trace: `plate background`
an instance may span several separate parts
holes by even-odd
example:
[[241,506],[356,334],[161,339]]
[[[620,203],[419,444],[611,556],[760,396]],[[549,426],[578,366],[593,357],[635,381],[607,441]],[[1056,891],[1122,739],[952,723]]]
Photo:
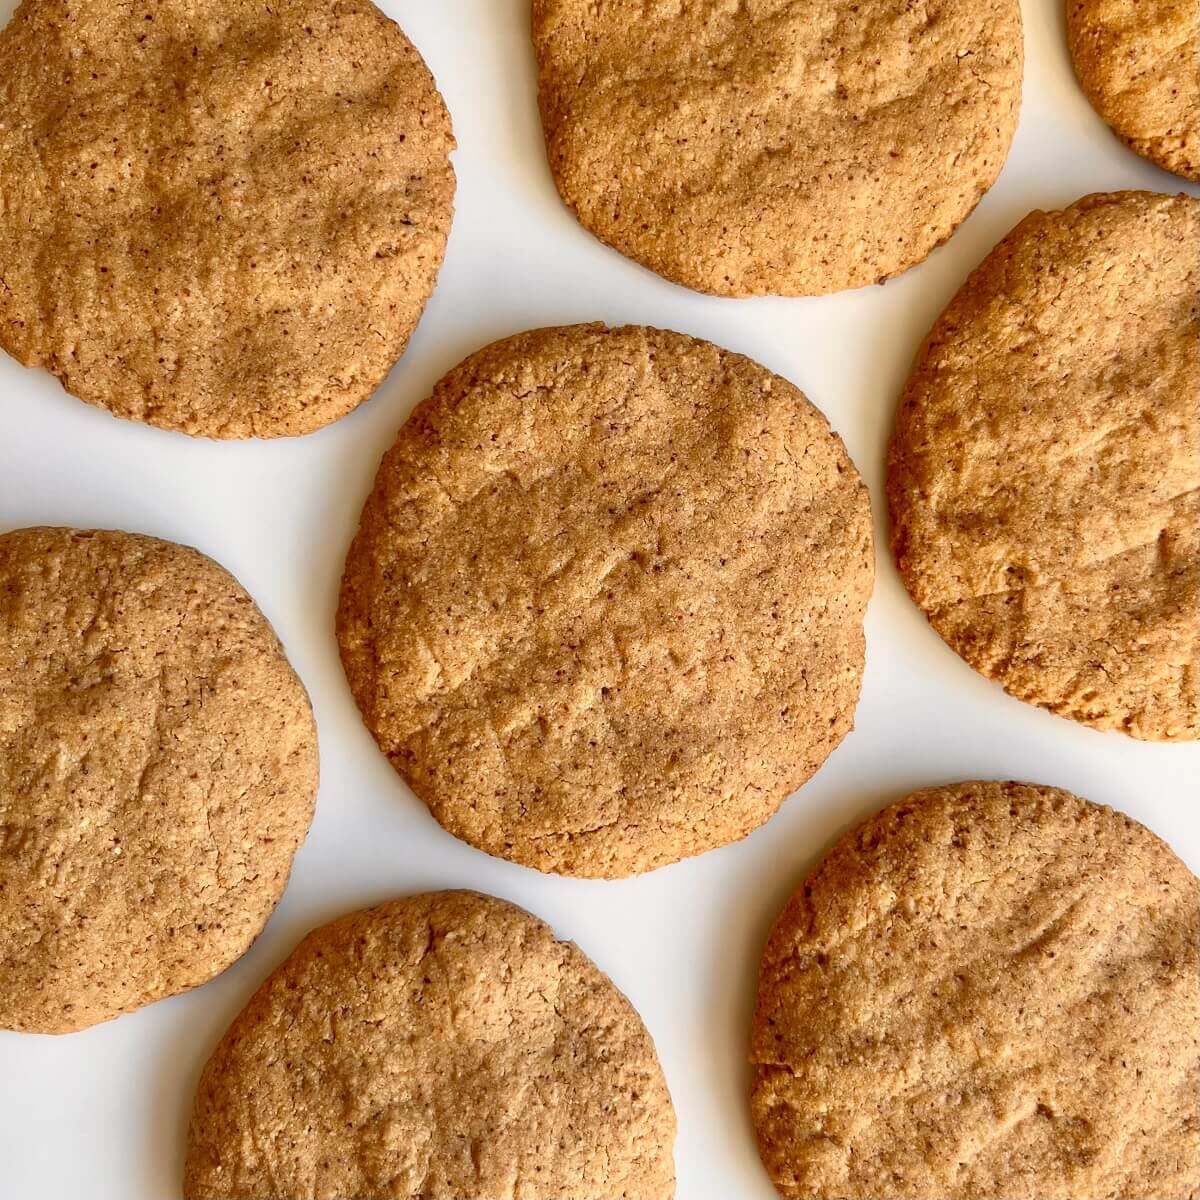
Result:
[[[679,1200],[770,1200],[775,1196],[758,1162],[747,1112],[746,1049],[758,954],[770,923],[797,881],[835,838],[864,815],[916,787],[968,778],[1019,778],[1057,785],[1123,809],[1166,838],[1194,870],[1200,870],[1200,744],[1161,747],[1088,730],[1010,699],[947,650],[905,595],[886,552],[881,485],[883,457],[898,395],[918,342],[972,267],[1032,207],[1059,207],[1090,191],[1132,187],[1200,193],[1124,150],[1092,112],[1074,80],[1065,47],[1062,0],[1025,0],[1026,76],[1021,128],[1000,181],[945,248],[888,285],[817,299],[724,300],[699,296],[660,280],[591,239],[560,204],[548,175],[535,103],[527,0],[382,0],[428,61],[451,110],[459,145],[457,211],[442,279],[408,352],[373,400],[336,425],[300,440],[213,444],[118,421],[67,396],[51,378],[0,356],[0,529],[43,523],[129,528],[196,545],[226,565],[261,603],[313,696],[321,736],[322,782],[316,820],[281,906],[252,951],[212,984],[84,1033],[61,1038],[0,1034],[0,1196],[37,1200],[177,1200],[190,1095],[210,1048],[253,990],[308,929],[348,910],[419,889],[469,885],[530,908],[579,945],[628,993],[655,1038],[677,1108]],[[594,319],[653,324],[684,331],[748,354],[798,384],[839,430],[871,488],[878,539],[878,580],[868,619],[868,666],[856,729],[813,781],[765,827],[740,844],[627,882],[591,882],[549,877],[488,857],[445,835],[387,765],[361,724],[343,677],[330,627],[343,557],[379,458],[408,413],[446,370],[487,341],[530,327]],[[0,0],[0,24],[16,4]]]

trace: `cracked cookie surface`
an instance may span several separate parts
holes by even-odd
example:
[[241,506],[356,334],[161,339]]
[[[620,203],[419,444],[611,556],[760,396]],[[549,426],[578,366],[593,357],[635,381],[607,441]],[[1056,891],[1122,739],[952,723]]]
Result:
[[317,782],[316,730],[307,696],[266,619],[229,573],[195,550],[148,537],[118,532],[39,528],[0,534],[0,1028],[36,1032],[75,1031],[203,983],[241,957],[263,926],[286,886],[292,858],[312,818]]
[[760,825],[816,770],[851,727],[864,665],[863,616],[874,576],[868,494],[835,432],[794,386],[748,359],[680,334],[635,327],[578,326],[534,331],[495,343],[453,370],[409,419],[380,468],[346,564],[337,632],[348,678],[366,723],[393,764],[449,831],[486,851],[547,871],[609,878],[651,869],[741,838]]
[[1016,0],[827,0],[818,5],[780,0],[533,0],[533,36],[539,67],[539,99],[551,168],[561,196],[588,230],[616,249],[676,283],[718,295],[814,295],[876,283],[915,265],[949,237],[999,175],[1015,130],[1020,99],[1023,52],[1019,5]]
[[1059,212],[1032,212],[980,265],[938,320],[921,351],[901,403],[887,474],[893,549],[905,585],[938,633],[971,665],[1018,697],[1080,722],[1150,740],[1193,740],[1200,737],[1200,253],[1200,200],[1127,191],[1090,196]]
[[310,934],[262,986],[230,1028],[203,1072],[193,1111],[183,1189],[186,1200],[325,1200],[359,1196],[395,1200],[486,1200],[515,1195],[540,1200],[669,1200],[674,1194],[674,1112],[652,1041],[630,1003],[578,948],[555,939],[548,925],[510,904],[468,891],[416,895],[344,917]]
[[1068,42],[1077,77],[1097,113],[1132,150],[1165,169],[1193,180],[1200,180],[1200,0],[1067,0]]
[[433,287],[448,236],[454,192],[450,119],[423,60],[401,31],[367,0],[214,0],[24,0],[0,38],[0,345],[26,366],[44,366],[73,394],[118,416],[200,436],[230,438],[302,435],[343,416],[368,397],[403,351]]
[[923,790],[884,810],[841,839],[793,895],[770,934],[762,962],[752,1040],[752,1110],[764,1163],[783,1197],[835,1196],[847,1200],[983,1200],[1023,1197],[1055,1200],[1196,1200],[1200,1183],[1200,882],[1160,839],[1125,815],[1049,787],[987,781]]

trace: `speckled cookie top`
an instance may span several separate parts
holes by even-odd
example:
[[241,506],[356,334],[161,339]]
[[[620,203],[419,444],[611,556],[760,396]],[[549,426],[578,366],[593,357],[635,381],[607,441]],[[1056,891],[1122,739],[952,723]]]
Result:
[[369,396],[403,350],[433,286],[447,239],[454,195],[449,117],[421,58],[396,25],[366,0],[144,0],[25,0],[0,38],[0,345],[25,365],[46,367],[73,394],[122,416],[197,435],[226,438],[304,434],[344,415]]
[[1136,153],[1181,176],[1200,181],[1200,0],[1067,0],[1068,40],[1078,79],[1097,112]]
[[1200,884],[1162,841],[1131,819],[1055,789],[1021,784],[971,783],[922,791],[884,810],[841,840],[792,897],[772,931],[763,958],[753,1036],[753,1113],[764,1163],[783,1197],[855,1200],[1196,1200],[1200,1184]]
[[129,533],[28,528],[0,536],[0,1028],[44,1032],[77,1030],[202,983],[236,960],[257,936],[286,885],[293,855],[308,830],[317,786],[316,734],[308,699],[269,625],[244,590],[218,564],[189,548]]
[[488,1200],[517,1196],[548,1200],[667,1200],[674,1195],[674,1112],[651,1039],[627,1000],[575,946],[557,941],[547,925],[512,905],[471,892],[423,894],[348,916],[310,934],[262,987],[230,1028],[203,1073],[193,1112],[184,1185],[185,1200],[328,1200],[362,1196],[377,1200]]
[[647,870],[740,838],[767,820],[786,796],[810,776],[851,727],[865,657],[862,621],[873,578],[869,498],[838,436],[794,386],[744,357],[676,333],[633,327],[578,326],[529,332],[489,346],[450,373],[413,415],[384,459],[347,560],[337,625],[342,655],[355,698],[381,747],[447,830],[488,851],[547,871],[611,877]]
[[966,661],[1015,695],[1087,724],[1159,741],[1200,738],[1200,262],[1200,200],[1128,191],[1087,197],[1061,212],[1033,212],[984,260],[935,325],[920,355],[901,404],[888,472],[893,547],[905,584],[939,633]]
[[1001,170],[1018,118],[1023,56],[1020,14],[1016,0],[829,0],[817,5],[777,0],[533,0],[533,33],[539,66],[539,95],[551,166],[561,195],[588,229],[618,250],[674,281],[718,295],[814,295],[878,282],[921,261],[960,224]]

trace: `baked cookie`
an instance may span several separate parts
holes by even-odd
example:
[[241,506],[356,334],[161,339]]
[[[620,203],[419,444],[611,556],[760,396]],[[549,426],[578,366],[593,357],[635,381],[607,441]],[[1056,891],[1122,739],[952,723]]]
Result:
[[270,437],[308,433],[346,414],[370,395],[404,349],[434,284],[447,240],[454,194],[450,120],[425,64],[398,27],[367,0],[147,0],[24,0],[0,40],[0,345],[26,366],[44,366],[79,398],[126,418],[212,438]]
[[676,333],[593,325],[531,331],[486,347],[449,374],[412,416],[383,460],[345,566],[337,634],[351,688],[369,728],[391,761],[448,831],[485,851],[546,871],[607,878],[645,871],[741,838],[760,825],[814,772],[852,726],[864,660],[863,616],[874,576],[868,496],[836,433],[794,386],[742,356]]
[[1123,815],[1052,788],[1012,783],[967,783],[919,792],[881,812],[841,840],[791,898],[772,931],[763,957],[753,1035],[753,1115],[763,1160],[781,1196],[870,1200],[1196,1200],[1200,1185],[1200,883],[1158,837]]
[[55,1033],[78,1030],[203,983],[242,956],[263,926],[286,886],[291,860],[309,827],[318,783],[316,732],[308,699],[269,624],[243,589],[220,566],[191,548],[121,532],[39,528],[0,535],[0,1029]]
[[955,230],[998,176],[1017,125],[1023,58],[1018,0],[825,0],[816,5],[784,0],[533,0],[533,36],[539,68],[539,98],[552,172],[563,200],[595,236],[670,280],[719,296],[814,295],[880,282],[920,262]]
[[1018,697],[1080,722],[1156,741],[1200,738],[1200,200],[1130,191],[1086,197],[1063,211],[1031,213],[979,266],[934,326],[917,360],[900,407],[887,476],[894,553],[906,586],[940,635],[971,665]]
[[1138,154],[1179,175],[1200,181],[1200,0],[1067,0],[1068,40],[1076,74],[1093,107],[1118,136]]
[[573,944],[556,941],[548,925],[510,904],[468,891],[418,895],[347,916],[311,933],[262,987],[230,1028],[203,1072],[192,1116],[184,1183],[185,1200],[327,1200],[356,1197],[426,1200],[489,1200],[510,1195],[550,1200],[665,1200],[674,1195],[674,1112],[652,1041],[626,997]]

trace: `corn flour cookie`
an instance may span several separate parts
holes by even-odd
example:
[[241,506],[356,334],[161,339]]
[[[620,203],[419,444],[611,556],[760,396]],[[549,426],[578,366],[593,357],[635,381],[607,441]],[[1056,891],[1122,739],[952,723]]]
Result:
[[753,1037],[753,1116],[764,1163],[781,1196],[869,1200],[1196,1200],[1200,1184],[1200,882],[1160,839],[1129,818],[1056,789],[1012,783],[966,783],[918,792],[881,812],[842,839],[793,895],[771,933],[762,962]]
[[191,548],[128,533],[37,528],[0,535],[0,1029],[50,1033],[75,1031],[203,983],[240,958],[260,931],[285,888],[292,859],[311,821],[317,784],[317,737],[308,699],[271,628],[245,591],[220,566]]
[[971,665],[1015,696],[1086,724],[1153,741],[1200,738],[1200,200],[1127,191],[1086,197],[1061,212],[1032,212],[980,265],[938,320],[920,353],[900,406],[888,473],[893,549],[905,585],[939,634]]
[[539,1200],[667,1200],[674,1195],[675,1114],[651,1038],[628,1001],[578,948],[556,940],[548,925],[509,903],[466,891],[418,895],[344,917],[311,933],[263,985],[230,1028],[203,1072],[193,1111],[184,1180],[185,1200],[350,1200],[486,1200],[519,1196]]
[[1070,51],[1081,86],[1099,115],[1130,148],[1163,168],[1193,180],[1200,180],[1200,0],[1067,0],[1067,22]]
[[789,0],[604,0],[533,0],[533,36],[539,68],[539,99],[552,173],[564,201],[596,237],[666,278],[703,292],[726,296],[821,294],[883,281],[919,262],[949,237],[995,180],[1005,160],[1017,123],[1024,57],[1018,0],[826,0],[802,5]]
[[411,417],[382,463],[347,560],[338,615],[338,639],[352,692],[379,746],[447,830],[483,850],[541,870],[596,877],[618,877],[655,868],[741,838],[766,821],[819,766],[852,726],[864,661],[863,615],[874,578],[868,494],[835,432],[793,385],[742,356],[682,335],[648,328],[590,325],[532,331],[493,344],[452,371]]
[[448,235],[454,192],[450,119],[425,64],[401,31],[367,0],[143,0],[24,0],[0,38],[0,345],[26,366],[43,366],[77,397],[122,417],[216,439],[306,434],[348,413],[371,394],[404,349],[433,287]]

